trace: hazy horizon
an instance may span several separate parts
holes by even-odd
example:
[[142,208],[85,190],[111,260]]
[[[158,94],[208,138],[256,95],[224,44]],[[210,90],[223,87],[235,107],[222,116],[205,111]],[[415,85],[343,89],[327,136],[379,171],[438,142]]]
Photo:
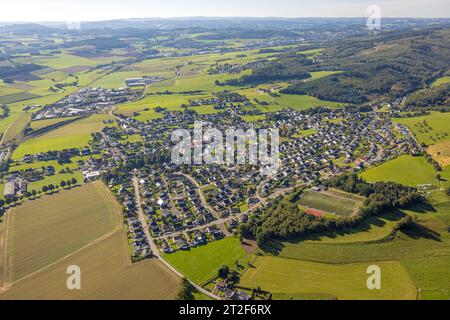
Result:
[[181,0],[130,0],[125,3],[119,0],[77,0],[42,0],[38,2],[34,0],[17,0],[4,3],[0,12],[0,22],[52,22],[75,21],[102,21],[122,19],[143,19],[198,18],[353,18],[357,18],[367,16],[367,8],[372,5],[378,5],[381,9],[382,17],[401,18],[450,18],[450,1],[446,0],[383,0],[379,1],[365,0],[316,0],[312,5],[309,1],[298,0],[294,3],[290,0],[249,0],[245,1],[229,0],[225,3],[211,0],[193,0],[188,2]]

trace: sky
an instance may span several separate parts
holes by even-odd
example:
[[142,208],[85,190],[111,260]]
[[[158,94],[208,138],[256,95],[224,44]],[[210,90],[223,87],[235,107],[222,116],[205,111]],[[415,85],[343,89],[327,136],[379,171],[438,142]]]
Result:
[[366,10],[371,5],[378,5],[381,9],[382,17],[450,17],[450,0],[1,0],[0,7],[0,21],[9,22],[40,21],[97,21],[123,18],[176,17],[191,17],[195,16],[216,17],[354,17],[367,16]]

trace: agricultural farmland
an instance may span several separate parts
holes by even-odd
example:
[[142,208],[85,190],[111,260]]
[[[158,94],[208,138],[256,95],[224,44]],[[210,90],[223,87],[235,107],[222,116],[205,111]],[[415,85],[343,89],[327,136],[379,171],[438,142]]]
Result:
[[[117,300],[154,300],[175,299],[179,284],[179,278],[172,273],[161,263],[156,260],[149,260],[134,264],[130,262],[127,249],[127,239],[123,231],[116,231],[104,239],[95,242],[75,253],[58,261],[54,264],[22,281],[15,283],[0,295],[0,300],[19,299],[39,299],[44,300],[51,299],[62,300],[75,299],[92,300],[96,299]],[[66,284],[67,276],[66,270],[68,265],[78,265],[82,271],[82,290],[67,290]]]
[[35,154],[52,150],[60,150],[87,146],[89,142],[92,138],[91,133],[100,132],[105,125],[103,121],[113,118],[109,115],[103,114],[94,115],[67,125],[35,138],[30,139],[21,144],[15,151],[12,158],[15,160],[21,159],[25,154]]
[[436,87],[439,86],[449,83],[450,83],[450,76],[446,76],[438,79],[434,82],[433,82],[432,86]]
[[11,210],[7,215],[7,223],[8,227],[6,240],[7,268],[6,281],[11,282],[15,281],[46,266],[79,249],[100,237],[114,230],[118,223],[119,209],[116,203],[112,202],[111,196],[100,183],[86,185],[69,191],[63,191],[50,197],[28,202]]
[[[132,265],[128,252],[127,240],[121,224],[121,210],[110,192],[100,183],[94,183],[68,191],[64,191],[46,198],[25,204],[8,212],[6,223],[2,224],[6,240],[6,276],[0,299],[169,299],[174,297],[178,288],[179,279],[156,260],[146,261]],[[70,291],[66,289],[67,265],[78,265],[83,271],[83,290]]]

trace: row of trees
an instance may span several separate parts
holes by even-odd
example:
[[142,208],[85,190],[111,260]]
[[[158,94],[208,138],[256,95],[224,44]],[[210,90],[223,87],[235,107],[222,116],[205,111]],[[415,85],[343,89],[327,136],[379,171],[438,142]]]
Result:
[[35,199],[37,195],[39,195],[43,193],[51,192],[59,188],[59,187],[64,188],[68,187],[69,189],[73,186],[77,185],[78,182],[76,178],[66,180],[62,180],[59,185],[52,184],[46,185],[43,186],[39,192],[34,189],[30,191],[25,192],[23,196],[19,198],[18,196],[13,196],[8,198],[4,200],[0,198],[0,207],[3,207],[5,204],[8,205],[15,203],[24,197],[29,198],[34,197]]
[[61,181],[59,185],[60,186],[52,184],[46,185],[42,187],[42,192],[46,193],[47,192],[51,192],[59,187],[64,188],[68,187],[69,189],[72,185],[76,185],[78,182],[76,178],[71,178],[73,179],[63,180]]

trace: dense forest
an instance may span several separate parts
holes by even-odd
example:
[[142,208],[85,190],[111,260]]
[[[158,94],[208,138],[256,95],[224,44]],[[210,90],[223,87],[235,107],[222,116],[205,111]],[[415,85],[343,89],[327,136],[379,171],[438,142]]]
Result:
[[263,64],[254,69],[251,75],[245,75],[238,79],[232,79],[219,84],[223,85],[257,84],[270,81],[302,80],[312,77],[309,72],[313,70],[314,62],[303,55],[282,55],[279,59],[273,60]]
[[[450,38],[448,30],[437,30],[432,32],[428,30],[414,33],[406,33],[403,38],[394,37],[388,33],[383,37],[357,41],[349,40],[340,45],[327,49],[321,58],[320,65],[322,69],[327,67],[343,71],[342,73],[306,82],[297,82],[285,89],[282,93],[293,94],[307,94],[322,99],[350,103],[363,103],[375,96],[387,96],[391,98],[397,98],[426,87],[431,81],[450,69]],[[441,96],[447,93],[441,90]],[[435,100],[442,101],[440,96]]]
[[32,72],[43,68],[44,67],[36,64],[15,64],[17,65],[9,66],[4,66],[0,67],[0,79],[4,79],[3,80],[18,76],[25,76],[31,73]]
[[410,107],[450,107],[450,83],[446,84],[440,86],[418,91],[412,94],[408,97],[406,101],[406,105]]

